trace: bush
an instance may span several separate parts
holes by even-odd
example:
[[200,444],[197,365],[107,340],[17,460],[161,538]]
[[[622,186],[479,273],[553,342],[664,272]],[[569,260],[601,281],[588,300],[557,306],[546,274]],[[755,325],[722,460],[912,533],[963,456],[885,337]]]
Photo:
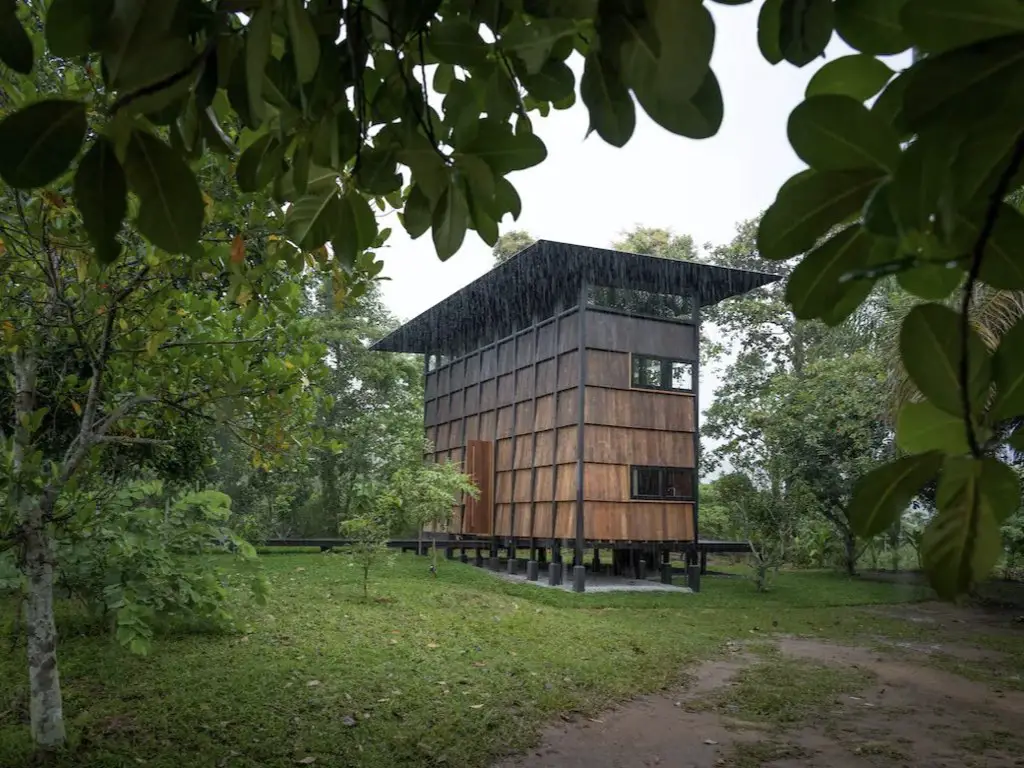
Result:
[[[230,515],[230,498],[221,492],[209,490],[172,495],[159,481],[128,484],[99,508],[80,514],[72,533],[58,540],[58,586],[85,606],[91,617],[114,633],[119,643],[136,653],[147,653],[155,630],[173,624],[227,627],[234,621],[228,606],[233,581],[244,579],[258,602],[265,600],[266,582],[258,566],[254,548],[231,532],[227,525]],[[231,551],[244,567],[223,569],[211,555]]]

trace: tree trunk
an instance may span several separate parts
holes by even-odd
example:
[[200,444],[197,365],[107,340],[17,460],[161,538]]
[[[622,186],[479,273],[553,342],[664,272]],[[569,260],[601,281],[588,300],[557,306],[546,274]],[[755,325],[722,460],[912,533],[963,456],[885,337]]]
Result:
[[38,746],[48,749],[59,747],[66,740],[56,648],[56,631],[53,606],[53,562],[51,542],[46,529],[43,509],[37,506],[30,516],[25,535],[25,571],[28,583],[26,602],[27,648],[30,685],[30,717],[32,736]]
[[852,531],[848,529],[844,531],[845,558],[845,563],[847,575],[852,576],[856,575],[857,556],[856,547],[856,539]]
[[30,701],[30,723],[33,741],[45,750],[61,746],[66,739],[56,652],[56,631],[53,604],[53,554],[47,524],[55,500],[48,494],[33,497],[25,493],[26,458],[32,450],[32,437],[27,425],[35,407],[37,378],[36,360],[30,352],[22,351],[12,356],[15,379],[15,421],[17,425],[12,459],[24,540],[24,570],[28,583],[25,604]]

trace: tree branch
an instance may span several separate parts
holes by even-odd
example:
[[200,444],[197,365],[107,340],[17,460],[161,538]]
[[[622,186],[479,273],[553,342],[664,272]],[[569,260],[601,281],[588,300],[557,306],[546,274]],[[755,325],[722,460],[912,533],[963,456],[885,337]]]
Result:
[[162,446],[172,445],[173,441],[165,439],[123,436],[99,435],[92,438],[92,443],[98,443],[122,445],[139,445]]

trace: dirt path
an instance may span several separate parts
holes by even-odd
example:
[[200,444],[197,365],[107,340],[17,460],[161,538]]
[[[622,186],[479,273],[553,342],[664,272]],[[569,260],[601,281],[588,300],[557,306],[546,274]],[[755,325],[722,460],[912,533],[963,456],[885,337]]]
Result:
[[[653,765],[680,768],[904,768],[1024,768],[1024,692],[996,689],[927,664],[925,656],[938,646],[946,656],[999,664],[999,653],[985,653],[949,634],[940,636],[942,642],[920,648],[893,642],[891,652],[844,646],[811,639],[780,638],[771,653],[750,654],[735,644],[730,660],[709,662],[692,671],[692,682],[679,692],[640,698],[591,720],[561,724],[546,731],[539,746],[528,754],[500,764],[499,768],[646,768]],[[757,665],[797,663],[855,672],[871,682],[856,690],[826,695],[808,716],[786,725],[739,721],[728,714],[742,707],[726,703],[739,675]],[[967,635],[963,615],[928,606],[920,610],[920,615],[938,626],[945,622]]]

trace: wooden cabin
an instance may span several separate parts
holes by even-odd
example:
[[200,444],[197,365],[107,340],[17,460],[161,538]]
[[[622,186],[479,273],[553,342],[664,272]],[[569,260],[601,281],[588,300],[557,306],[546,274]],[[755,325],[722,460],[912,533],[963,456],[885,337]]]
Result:
[[644,549],[649,558],[692,547],[699,537],[698,434],[700,309],[779,279],[773,275],[541,240],[375,343],[374,350],[421,354],[424,358],[426,435],[435,449],[429,459],[461,462],[481,491],[478,499],[466,498],[458,505],[448,531],[462,543],[490,549],[495,564],[499,548],[506,548],[513,568],[517,552],[528,550],[531,564],[551,554],[557,564],[563,547],[574,548],[574,565],[582,566],[584,548],[603,547],[620,553]]

